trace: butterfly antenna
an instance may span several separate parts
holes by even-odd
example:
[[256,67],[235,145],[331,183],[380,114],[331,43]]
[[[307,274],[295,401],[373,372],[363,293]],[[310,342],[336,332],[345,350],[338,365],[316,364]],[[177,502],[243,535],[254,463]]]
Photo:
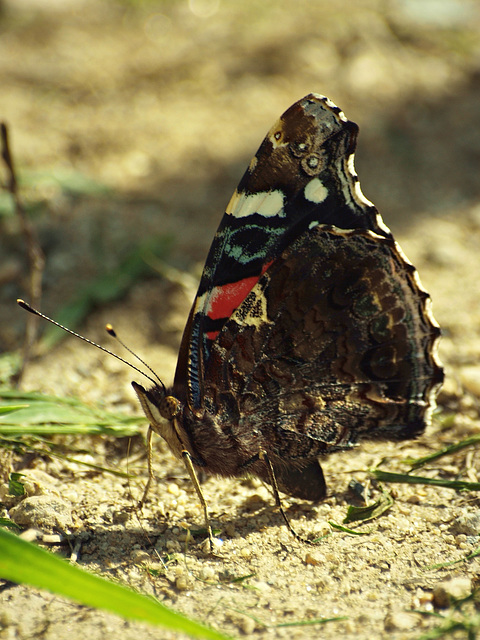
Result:
[[[148,379],[155,385],[157,385],[157,381],[131,363],[121,357],[113,352],[89,339],[77,333],[52,319],[31,306],[22,299],[17,299],[18,305],[27,311],[47,321],[79,339],[97,348],[120,361]],[[164,385],[152,369],[136,356],[156,377],[164,389],[165,389]],[[111,325],[107,325],[107,330],[109,333],[108,328]],[[132,353],[130,349],[127,350]],[[114,333],[110,335],[115,335]]]
[[118,341],[120,345],[124,348],[134,357],[146,367],[158,381],[166,394],[166,390],[164,384],[155,371],[139,356],[120,339],[114,330],[112,325],[108,323],[105,328],[106,328],[107,333]]

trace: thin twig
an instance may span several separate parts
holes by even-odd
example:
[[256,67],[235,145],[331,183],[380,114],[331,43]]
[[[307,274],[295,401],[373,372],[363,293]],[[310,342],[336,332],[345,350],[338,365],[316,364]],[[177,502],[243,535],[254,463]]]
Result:
[[[42,279],[45,261],[44,255],[39,243],[34,229],[28,219],[18,193],[18,184],[12,155],[10,150],[8,129],[6,123],[0,123],[2,157],[7,169],[7,180],[4,188],[11,194],[14,204],[16,213],[19,219],[26,246],[30,274],[29,293],[32,304],[37,308],[41,307],[42,287]],[[22,364],[19,372],[15,374],[13,381],[17,386],[20,382],[30,356],[31,350],[37,339],[38,318],[29,314],[27,318],[25,337],[22,352]]]

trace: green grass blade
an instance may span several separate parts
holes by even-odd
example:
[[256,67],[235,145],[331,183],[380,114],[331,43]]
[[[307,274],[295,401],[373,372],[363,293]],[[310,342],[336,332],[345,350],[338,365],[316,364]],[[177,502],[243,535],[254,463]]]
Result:
[[142,621],[184,633],[194,638],[205,638],[209,640],[227,640],[227,636],[170,610],[160,603],[128,589],[122,586],[86,572],[0,528],[0,577],[17,583],[29,585],[61,595],[82,604],[115,613],[126,619]]
[[347,512],[347,514],[343,521],[343,524],[358,521],[368,521],[379,517],[393,505],[394,501],[391,495],[384,490],[378,500],[369,505],[361,507],[349,506]]
[[9,519],[8,518],[0,517],[0,527],[5,527],[13,529],[19,531],[21,531],[21,527]]
[[9,495],[13,496],[17,496],[17,497],[25,495],[25,489],[21,479],[26,477],[25,474],[13,472],[9,474],[9,481],[8,485],[9,487],[8,491]]
[[445,568],[453,565],[466,562],[479,556],[480,554],[480,547],[477,547],[474,551],[467,554],[459,559],[427,566],[423,569],[426,571],[431,570],[436,570],[441,568]]
[[130,436],[137,435],[144,420],[141,416],[130,416],[111,413],[86,404],[75,398],[64,398],[20,391],[0,387],[0,436],[27,435],[70,435],[68,434]]
[[385,482],[394,482],[410,484],[422,484],[436,486],[440,486],[458,490],[471,490],[476,491],[480,490],[480,482],[472,482],[452,480],[447,480],[439,478],[434,478],[387,472],[378,469],[374,469],[369,471],[376,479]]
[[311,620],[307,620],[294,622],[278,623],[274,628],[291,627],[298,627],[318,625],[322,625],[331,622],[348,620],[348,616],[337,616],[339,617],[323,618],[319,618]]
[[475,616],[470,623],[463,621],[453,620],[449,620],[440,626],[429,631],[417,637],[417,640],[436,640],[449,637],[454,637],[453,634],[456,631],[464,631],[469,635],[455,636],[456,637],[462,637],[468,640],[472,638],[475,640],[476,635],[471,635],[468,633],[471,628],[474,631],[478,630],[479,622],[479,617]]
[[109,435],[117,437],[132,436],[139,434],[141,429],[122,425],[91,424],[77,423],[64,425],[60,424],[54,424],[26,425],[23,428],[17,425],[5,425],[0,423],[0,436],[5,436],[7,437],[27,435],[43,437],[43,436],[60,435]]
[[474,435],[459,442],[446,447],[427,456],[419,458],[405,460],[405,463],[410,465],[411,470],[419,468],[426,464],[445,456],[450,455],[470,446],[480,443],[480,435]]
[[328,523],[333,529],[346,533],[350,535],[359,536],[367,535],[371,533],[372,531],[373,530],[364,531],[354,530],[344,526],[336,523],[332,521],[328,521]]
[[274,624],[274,625],[263,622],[262,620],[248,612],[234,608],[232,610],[253,620],[260,626],[266,629],[273,629],[285,627],[298,627],[319,625],[323,625],[331,622],[348,620],[348,616],[343,616],[327,618],[319,618],[311,620],[304,620]]
[[14,438],[10,439],[0,437],[0,448],[20,449],[24,452],[28,452],[42,456],[48,455],[49,457],[62,460],[93,469],[98,472],[111,474],[117,477],[128,478],[135,478],[135,474],[124,472],[117,469],[113,469],[96,464],[87,462],[83,460],[58,452],[54,444],[45,440],[37,439],[44,445],[36,447],[32,443],[25,440],[20,437],[18,439]]
[[25,408],[29,406],[25,404],[20,404],[18,405],[17,405],[0,406],[0,416],[3,415],[17,411]]

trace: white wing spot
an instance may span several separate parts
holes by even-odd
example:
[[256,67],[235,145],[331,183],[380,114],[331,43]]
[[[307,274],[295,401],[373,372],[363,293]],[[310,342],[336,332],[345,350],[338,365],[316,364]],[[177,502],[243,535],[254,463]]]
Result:
[[304,195],[306,199],[316,204],[323,202],[328,196],[328,190],[320,180],[319,178],[314,178],[305,186],[304,191]]
[[243,192],[239,193],[235,191],[226,209],[226,213],[232,215],[237,218],[247,217],[255,213],[265,217],[284,216],[284,193],[280,190],[265,192],[260,192],[253,194],[247,195]]

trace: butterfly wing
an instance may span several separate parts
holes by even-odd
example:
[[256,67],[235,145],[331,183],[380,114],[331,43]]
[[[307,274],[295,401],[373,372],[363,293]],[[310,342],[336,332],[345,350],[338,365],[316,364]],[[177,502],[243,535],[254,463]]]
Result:
[[183,337],[174,384],[174,396],[196,410],[203,405],[203,372],[213,343],[227,320],[242,303],[271,263],[288,246],[315,224],[331,224],[344,229],[369,229],[385,237],[391,236],[376,209],[362,194],[353,164],[358,128],[326,97],[310,94],[290,107],[270,130],[250,164],[229,203],[210,250],[193,307]]
[[[436,391],[444,376],[434,353],[440,330],[429,312],[429,297],[421,287],[414,267],[405,260],[394,241],[369,231],[341,229],[318,225],[298,237],[268,269],[227,322],[213,344],[205,369],[204,390],[205,409],[236,451],[244,451],[244,463],[261,450],[266,451],[273,464],[280,490],[293,495],[315,500],[324,495],[325,487],[317,457],[321,454],[350,447],[361,438],[401,439],[414,437],[423,431],[430,417]],[[195,449],[202,453],[202,433],[192,434]],[[263,467],[257,463],[251,471],[267,480]]]

